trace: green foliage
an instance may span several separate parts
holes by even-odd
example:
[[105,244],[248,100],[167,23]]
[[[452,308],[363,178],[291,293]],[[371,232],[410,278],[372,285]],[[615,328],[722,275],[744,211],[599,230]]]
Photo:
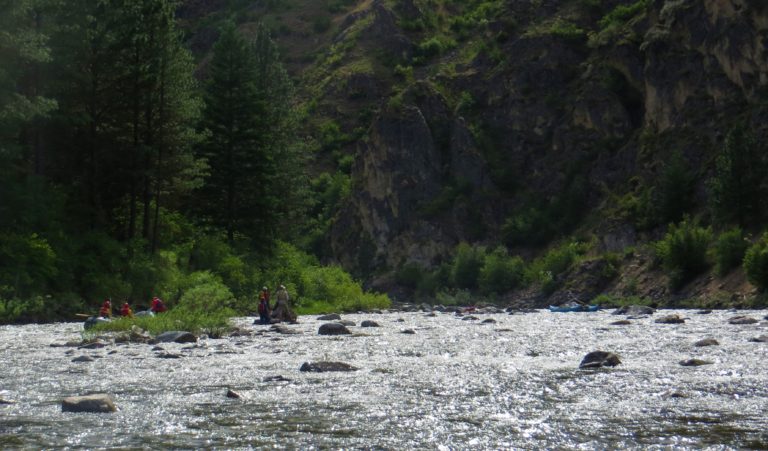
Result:
[[724,145],[716,159],[715,175],[709,180],[710,204],[715,220],[720,224],[733,224],[747,227],[764,219],[766,207],[765,200],[768,195],[768,186],[764,180],[768,164],[765,151],[752,132],[743,125],[736,125],[727,135]]
[[500,246],[485,256],[484,262],[479,274],[479,286],[481,291],[486,294],[495,293],[503,293],[508,291],[517,287],[523,282],[525,270],[525,264],[521,257],[517,256],[510,256],[505,248]]
[[551,248],[547,253],[533,261],[526,269],[525,276],[527,282],[539,284],[543,292],[548,294],[554,292],[559,286],[560,281],[559,276],[569,270],[574,263],[585,254],[589,247],[587,244],[578,242],[566,242],[558,246]]
[[478,281],[485,258],[485,247],[474,247],[462,241],[457,247],[451,268],[451,280],[454,287],[462,289],[473,289],[478,287]]
[[451,290],[442,290],[436,293],[436,300],[438,304],[446,306],[460,306],[473,305],[472,294],[470,290],[455,289]]
[[629,296],[623,297],[606,294],[600,294],[591,300],[590,304],[603,306],[618,307],[637,305],[642,306],[652,306],[654,303],[652,299],[644,297],[634,296]]
[[673,289],[677,289],[708,268],[707,252],[712,236],[711,229],[701,227],[686,217],[679,225],[671,224],[668,231],[663,239],[655,244],[656,254],[661,261],[663,267],[669,275],[670,284]]
[[181,307],[172,309],[164,313],[153,316],[142,316],[131,318],[117,318],[110,322],[98,324],[86,333],[95,335],[101,332],[115,332],[130,331],[133,326],[137,326],[155,336],[168,331],[186,331],[196,334],[207,334],[213,337],[218,337],[223,335],[232,328],[230,318],[235,315],[234,311],[224,308],[209,310],[192,310]]
[[6,292],[0,292],[0,296],[7,296],[11,298],[25,298],[34,293],[39,293],[41,288],[50,287],[54,278],[57,274],[56,255],[47,240],[34,233],[24,235],[18,234],[0,234],[0,286]]
[[744,258],[743,264],[745,272],[750,283],[751,283],[760,290],[764,292],[768,289],[768,233],[766,233],[746,251]]
[[735,227],[720,234],[715,244],[715,256],[716,270],[719,276],[724,276],[734,268],[738,267],[742,262],[749,244],[740,228]]
[[178,303],[178,307],[191,312],[201,312],[206,313],[215,312],[223,308],[233,306],[235,300],[233,294],[220,278],[207,271],[192,272],[188,277],[187,286]]
[[38,296],[33,297],[26,300],[12,299],[6,299],[0,295],[0,324],[14,323],[20,321],[32,321],[45,319],[51,316],[46,303],[42,297]]
[[428,59],[441,55],[456,47],[456,43],[453,39],[443,36],[437,35],[426,39],[417,45],[417,55],[418,62],[423,62]]
[[569,231],[581,218],[587,196],[587,183],[583,176],[575,176],[566,185],[560,195],[553,196],[545,203],[538,200],[531,201],[525,206],[507,218],[501,228],[502,238],[508,246],[531,245],[542,245],[559,235]]
[[395,280],[398,285],[414,289],[418,288],[425,276],[425,270],[418,264],[414,262],[408,262],[397,269],[395,273]]
[[619,4],[611,11],[601,18],[598,24],[603,29],[618,26],[647,9],[650,3],[650,0],[638,0],[630,4]]
[[663,170],[658,191],[658,200],[657,204],[658,218],[661,223],[678,222],[691,207],[695,178],[679,151],[673,153]]
[[320,125],[318,132],[318,137],[323,151],[330,151],[338,149],[346,145],[352,141],[352,137],[348,134],[343,132],[337,122],[330,120]]
[[549,27],[546,31],[547,34],[567,40],[581,40],[586,38],[586,31],[573,23],[561,18],[557,18]]
[[390,307],[390,302],[387,296],[363,291],[361,285],[340,268],[335,266],[323,267],[312,257],[285,243],[278,243],[274,257],[262,275],[264,285],[273,286],[280,284],[284,284],[293,296],[293,303],[299,313],[313,312],[321,306],[331,306],[333,311],[355,311]]

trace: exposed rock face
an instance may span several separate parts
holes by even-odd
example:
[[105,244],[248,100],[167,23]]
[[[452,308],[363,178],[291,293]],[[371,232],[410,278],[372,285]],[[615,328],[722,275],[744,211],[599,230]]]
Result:
[[105,394],[92,394],[92,395],[68,397],[62,401],[62,412],[92,412],[99,413],[114,412],[117,410],[113,401],[109,395]]
[[[353,192],[333,224],[330,237],[332,253],[344,267],[362,275],[384,267],[397,268],[410,261],[431,269],[448,258],[460,241],[485,244],[502,242],[505,221],[522,213],[531,197],[550,200],[569,195],[567,205],[584,212],[599,207],[606,194],[627,192],[627,180],[657,181],[666,157],[660,149],[679,148],[687,164],[705,174],[711,169],[712,154],[740,112],[752,111],[768,81],[768,10],[761,2],[742,0],[656,0],[621,26],[621,34],[606,33],[585,13],[578,25],[603,37],[569,39],[537,30],[536,25],[565,15],[562,2],[508,1],[498,23],[490,23],[488,30],[505,30],[499,44],[500,62],[480,51],[474,59],[457,64],[451,73],[412,82],[373,117],[367,138],[358,143],[352,168]],[[385,2],[373,2],[369,9],[349,15],[348,21],[371,20],[360,45],[379,44],[391,54],[413,52],[414,46],[399,27],[403,21],[418,21],[423,15],[415,1],[399,1],[391,11]],[[599,224],[602,250],[618,251],[643,239],[634,223],[622,217]],[[596,261],[574,273],[590,298],[611,280]],[[351,76],[348,81],[368,92],[388,92],[368,74]],[[756,130],[762,130],[765,112],[745,115]],[[515,18],[516,30],[504,26],[505,15]],[[376,284],[393,285],[393,280],[378,277]],[[701,177],[696,193],[703,193],[705,177]],[[467,105],[455,102],[461,96],[467,99]],[[618,3],[609,3],[601,15]],[[579,215],[567,223],[578,223]]]
[[619,365],[621,362],[618,356],[614,353],[602,351],[594,351],[587,354],[582,360],[579,365],[580,369],[592,368],[611,367]]

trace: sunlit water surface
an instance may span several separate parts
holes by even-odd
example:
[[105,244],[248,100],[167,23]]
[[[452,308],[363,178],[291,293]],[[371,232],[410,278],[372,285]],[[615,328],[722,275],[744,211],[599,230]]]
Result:
[[[618,317],[605,312],[589,313],[480,314],[474,322],[450,314],[398,313],[345,315],[357,324],[367,319],[380,323],[380,328],[350,327],[355,336],[318,336],[319,320],[302,316],[293,336],[271,332],[267,326],[251,326],[252,318],[238,318],[236,324],[255,334],[221,339],[202,338],[197,344],[163,344],[164,352],[145,344],[114,344],[95,350],[50,346],[81,338],[82,326],[78,323],[0,327],[0,398],[14,403],[0,405],[0,448],[97,448],[102,447],[199,449],[203,448],[374,449],[587,449],[628,448],[723,449],[768,448],[768,344],[748,341],[768,332],[764,311],[740,312],[762,320],[756,325],[730,325],[726,320],[737,313],[718,311],[708,315],[676,311],[689,320],[679,325],[655,324],[652,317],[634,320],[627,326],[610,326]],[[120,411],[111,414],[63,413],[60,408],[63,397],[102,392],[111,394]],[[577,369],[585,353],[600,349],[620,354],[623,363],[616,368],[593,371]],[[298,368],[307,361],[343,361],[360,369],[354,372],[303,373]],[[685,368],[678,362],[691,358],[710,360],[712,365]],[[693,342],[712,336],[720,346],[695,347]],[[71,362],[82,354],[97,358],[91,362]],[[228,388],[241,393],[240,400],[225,397]],[[181,355],[177,359],[158,358],[162,352]],[[480,324],[489,317],[497,322]]]

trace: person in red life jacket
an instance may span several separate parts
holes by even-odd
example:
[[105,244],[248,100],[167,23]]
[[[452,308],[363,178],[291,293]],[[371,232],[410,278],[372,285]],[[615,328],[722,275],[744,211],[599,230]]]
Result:
[[133,312],[129,305],[130,304],[126,301],[122,306],[120,312],[121,316],[126,317],[133,317]]
[[106,298],[99,311],[99,317],[107,318],[111,318],[112,314],[112,310],[111,301],[109,298]]
[[258,311],[260,318],[260,324],[270,324],[270,294],[268,289],[265,285],[262,289],[259,295]]
[[166,307],[161,299],[157,297],[153,297],[151,304],[150,309],[153,313],[161,313],[166,311],[168,307]]

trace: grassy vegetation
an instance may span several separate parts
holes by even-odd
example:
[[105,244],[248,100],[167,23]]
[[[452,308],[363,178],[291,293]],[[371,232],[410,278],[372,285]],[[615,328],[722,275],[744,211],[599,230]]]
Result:
[[117,318],[110,322],[100,323],[88,331],[89,333],[130,331],[134,325],[155,336],[166,331],[187,331],[197,335],[204,334],[216,337],[223,335],[232,327],[229,319],[236,315],[236,311],[226,308],[222,308],[211,311],[198,311],[185,308],[176,308],[154,316],[139,316],[132,318],[123,317]]

